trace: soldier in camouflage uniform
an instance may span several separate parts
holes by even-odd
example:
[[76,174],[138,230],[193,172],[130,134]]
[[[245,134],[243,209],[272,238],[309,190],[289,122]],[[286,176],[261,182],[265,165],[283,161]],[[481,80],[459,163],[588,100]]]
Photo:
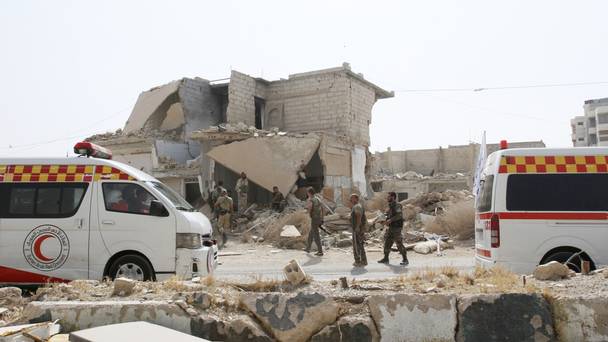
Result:
[[352,194],[350,198],[352,207],[351,212],[351,222],[353,233],[352,237],[353,241],[353,252],[355,261],[353,266],[358,267],[363,267],[367,265],[367,260],[364,245],[364,235],[367,225],[366,217],[364,208],[359,202],[359,198],[358,194]]
[[322,223],[323,214],[323,210],[321,202],[316,196],[315,198],[315,190],[310,186],[307,190],[308,199],[307,206],[307,210],[310,216],[311,220],[311,227],[310,231],[308,235],[307,244],[305,251],[308,253],[310,250],[313,240],[317,246],[317,253],[314,255],[322,256],[323,254],[319,230]]
[[249,188],[247,176],[246,176],[245,172],[241,172],[241,175],[236,184],[236,189],[238,201],[238,210],[239,214],[243,214],[247,208],[248,192]]
[[227,194],[227,190],[222,188],[220,197],[216,200],[215,207],[217,208],[219,216],[218,219],[218,230],[222,237],[222,240],[225,245],[226,239],[227,241],[226,231],[231,228],[231,215],[233,211],[233,200]]
[[403,223],[402,208],[401,204],[396,201],[396,192],[390,192],[387,199],[389,204],[389,207],[386,213],[387,220],[383,223],[388,226],[388,228],[385,234],[384,253],[384,258],[377,262],[382,263],[389,264],[389,255],[393,244],[396,244],[399,251],[403,258],[401,264],[402,266],[406,266],[410,263],[407,258],[406,250],[403,244],[403,239],[402,235]]

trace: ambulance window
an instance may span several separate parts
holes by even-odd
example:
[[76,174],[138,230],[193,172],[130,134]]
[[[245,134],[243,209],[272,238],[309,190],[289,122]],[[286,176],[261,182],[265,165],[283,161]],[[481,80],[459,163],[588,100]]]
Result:
[[61,218],[70,217],[74,215],[78,209],[86,191],[88,183],[50,183],[46,184],[34,183],[22,183],[20,184],[3,184],[0,188],[1,191],[10,194],[8,197],[8,211],[0,209],[0,217],[35,218]]
[[16,215],[33,215],[34,211],[34,207],[35,199],[36,188],[33,186],[26,187],[20,186],[18,187],[13,187],[11,190],[9,209],[9,214]]
[[484,178],[481,182],[481,188],[479,191],[479,197],[477,201],[477,212],[487,212],[491,210],[492,202],[493,187],[494,175],[489,175]]
[[606,194],[608,190],[608,174],[514,174],[508,176],[506,197],[508,210],[519,211],[608,211],[608,198]]
[[131,183],[103,183],[102,187],[106,211],[111,211],[135,214],[141,214],[148,215],[151,201],[157,199],[140,185]]
[[80,205],[81,202],[86,191],[86,184],[85,186],[64,188],[62,194],[60,208],[60,213],[65,214],[75,213]]
[[61,188],[59,187],[39,188],[37,197],[36,202],[36,214],[42,215],[49,214],[59,214],[60,210]]

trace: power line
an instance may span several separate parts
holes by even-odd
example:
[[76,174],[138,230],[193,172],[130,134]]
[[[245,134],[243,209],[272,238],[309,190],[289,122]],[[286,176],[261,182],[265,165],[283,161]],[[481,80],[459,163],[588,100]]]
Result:
[[125,110],[129,109],[131,107],[126,107],[111,115],[99,120],[92,123],[76,131],[69,132],[70,136],[66,136],[61,138],[56,138],[44,141],[40,141],[28,144],[14,146],[9,144],[9,147],[1,148],[0,149],[1,150],[18,151],[16,150],[23,151],[28,150],[44,145],[61,141],[63,141],[80,137],[84,135],[89,135],[93,134],[98,131],[90,133],[83,133],[85,132],[90,132],[84,130],[98,125],[101,123],[123,114]]
[[477,88],[440,88],[418,89],[409,89],[395,90],[395,92],[408,93],[417,93],[440,92],[478,92],[490,90],[509,90],[522,89],[541,88],[564,87],[589,86],[592,85],[608,85],[608,81],[600,81],[596,82],[587,82],[567,83],[545,84],[528,85],[508,86],[481,87]]

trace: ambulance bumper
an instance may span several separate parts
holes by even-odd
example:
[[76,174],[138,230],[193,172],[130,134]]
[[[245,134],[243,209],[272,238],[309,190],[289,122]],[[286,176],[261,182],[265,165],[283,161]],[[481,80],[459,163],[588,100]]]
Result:
[[217,244],[209,247],[205,246],[198,249],[192,249],[180,248],[176,249],[176,274],[179,279],[191,279],[195,277],[205,276],[213,273],[218,264],[218,251]]

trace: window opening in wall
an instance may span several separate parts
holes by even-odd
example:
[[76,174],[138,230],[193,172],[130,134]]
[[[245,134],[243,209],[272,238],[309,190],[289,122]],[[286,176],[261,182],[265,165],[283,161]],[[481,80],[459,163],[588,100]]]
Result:
[[263,129],[263,118],[265,106],[265,101],[260,98],[256,97],[254,98],[255,106],[255,127],[258,129]]
[[397,194],[397,200],[400,202],[408,199],[408,193],[406,192],[400,192],[398,193]]
[[199,184],[197,179],[196,182],[188,182],[188,180],[185,184],[185,198],[187,202],[196,207],[200,202],[202,200],[202,196],[201,194]]

